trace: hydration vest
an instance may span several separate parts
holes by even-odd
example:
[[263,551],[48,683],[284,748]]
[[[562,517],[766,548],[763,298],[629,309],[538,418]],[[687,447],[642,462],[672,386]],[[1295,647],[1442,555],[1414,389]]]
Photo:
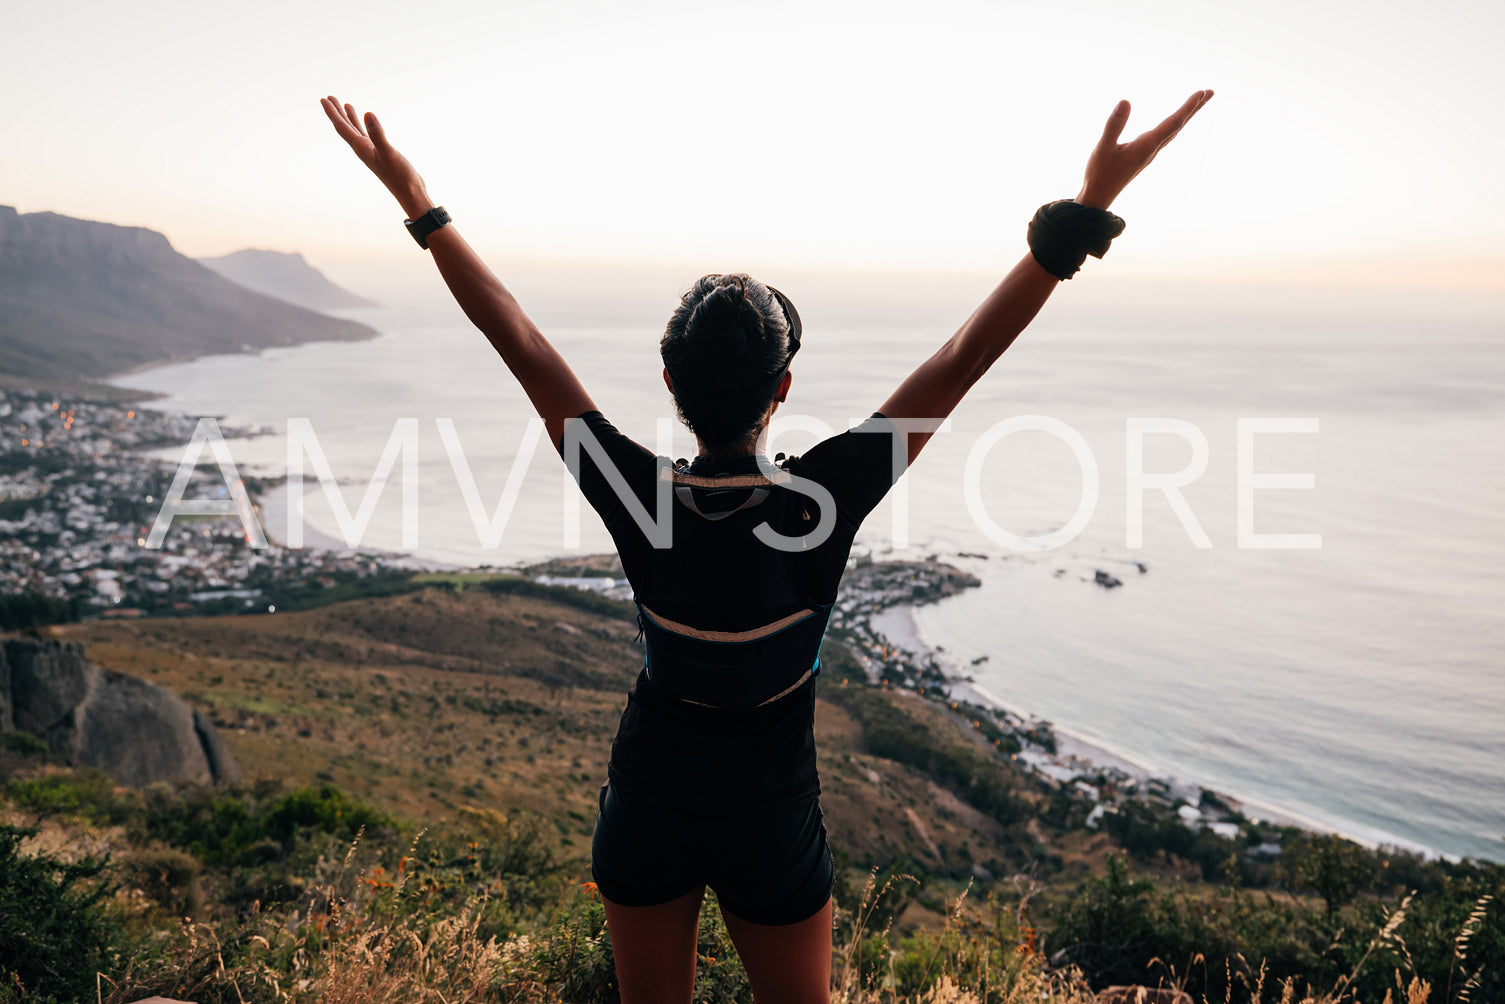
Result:
[[665,466],[659,475],[673,482],[673,547],[648,552],[646,573],[634,596],[645,643],[644,671],[653,688],[665,696],[692,704],[741,712],[770,704],[795,692],[819,673],[819,651],[833,605],[812,598],[802,553],[780,550],[758,539],[752,530],[761,524],[792,538],[813,530],[811,499],[788,488],[789,472],[762,468],[758,457],[748,456]]

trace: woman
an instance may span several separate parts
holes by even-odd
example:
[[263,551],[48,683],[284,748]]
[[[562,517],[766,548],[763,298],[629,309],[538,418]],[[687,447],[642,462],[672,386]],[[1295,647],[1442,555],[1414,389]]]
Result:
[[704,888],[713,887],[759,1003],[826,1002],[829,993],[833,870],[818,801],[812,715],[819,648],[855,531],[943,419],[1029,323],[1061,280],[1072,276],[1089,253],[1100,258],[1124,224],[1107,210],[1120,192],[1213,94],[1204,89],[1156,127],[1127,143],[1118,142],[1131,110],[1126,100],[1115,107],[1089,161],[1077,199],[1043,206],[1029,227],[1030,250],[958,331],[903,382],[868,421],[775,466],[757,450],[772,414],[786,397],[802,330],[797,312],[784,294],[746,275],[707,275],[685,293],[660,342],[665,381],[681,418],[696,436],[699,454],[691,464],[656,457],[611,427],[569,367],[428,195],[422,178],[388,140],[377,118],[327,97],[321,103],[339,134],[396,198],[417,241],[428,250],[459,304],[515,374],[587,497],[614,536],[638,609],[647,651],[613,746],[593,844],[593,872],[603,897],[624,1004],[691,1000],[698,919]]

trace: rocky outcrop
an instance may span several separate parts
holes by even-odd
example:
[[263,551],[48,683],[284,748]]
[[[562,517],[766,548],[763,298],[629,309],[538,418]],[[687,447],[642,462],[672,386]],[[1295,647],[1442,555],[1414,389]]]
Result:
[[88,661],[83,644],[22,638],[6,640],[0,647],[0,730],[24,731],[44,739],[53,755],[70,763],[106,769],[120,784],[141,787],[157,782],[190,781],[216,784],[237,779],[241,775],[225,744],[210,722],[174,693],[148,680],[104,669]]

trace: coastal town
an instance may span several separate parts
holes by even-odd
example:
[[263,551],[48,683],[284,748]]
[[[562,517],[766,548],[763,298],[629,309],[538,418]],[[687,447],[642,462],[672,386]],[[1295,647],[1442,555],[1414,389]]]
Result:
[[[24,389],[0,390],[0,585],[0,593],[13,607],[9,620],[39,611],[46,620],[194,612],[226,613],[268,610],[280,594],[328,588],[388,571],[388,561],[376,553],[251,546],[241,521],[232,517],[176,517],[159,547],[147,547],[149,534],[176,465],[150,456],[149,451],[181,447],[191,439],[196,420],[123,402],[61,397]],[[196,468],[184,498],[226,498],[229,490],[217,467]],[[253,496],[262,486],[253,479],[246,479]]]

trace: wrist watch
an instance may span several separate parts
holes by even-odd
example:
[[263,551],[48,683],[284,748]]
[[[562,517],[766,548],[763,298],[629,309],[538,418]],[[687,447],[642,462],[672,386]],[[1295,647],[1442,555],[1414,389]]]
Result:
[[428,250],[427,237],[452,221],[450,214],[441,206],[437,206],[430,209],[415,220],[403,220],[408,231],[422,249]]

